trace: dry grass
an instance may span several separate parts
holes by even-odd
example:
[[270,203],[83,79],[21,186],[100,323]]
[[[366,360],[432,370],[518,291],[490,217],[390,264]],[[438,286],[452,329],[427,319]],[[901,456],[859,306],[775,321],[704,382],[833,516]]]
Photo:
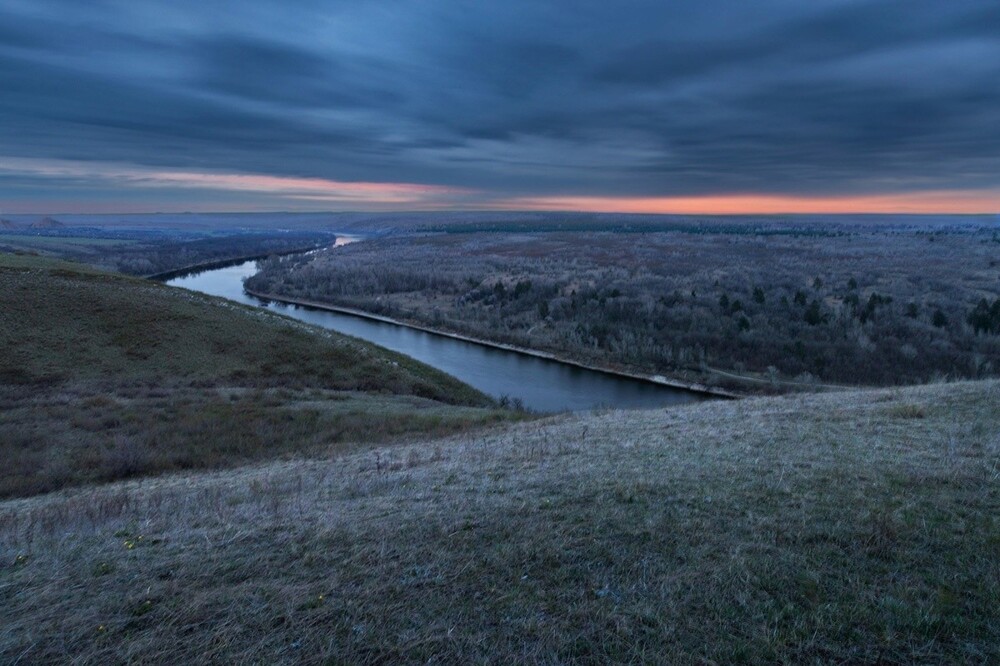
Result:
[[318,460],[272,463],[236,471],[133,481],[0,504],[0,661],[7,663],[513,663],[984,663],[1000,660],[1000,383],[980,382],[905,389],[715,403],[650,412],[612,412],[556,418],[481,434]]
[[5,463],[0,469],[0,498],[34,495],[84,483],[96,483],[174,471],[231,467],[251,462],[294,455],[331,455],[374,443],[389,443],[407,435],[441,436],[523,417],[509,410],[450,406],[424,398],[314,389],[269,389],[233,387],[193,387],[168,383],[153,386],[75,382],[23,394],[23,388],[0,387],[0,407],[5,412],[0,427],[0,447]]
[[0,344],[5,352],[0,358],[0,383],[34,385],[93,379],[159,384],[171,379],[215,385],[320,387],[418,396],[453,404],[487,406],[489,398],[440,371],[369,343],[298,322],[275,313],[151,282],[91,270],[79,265],[0,253]]
[[408,434],[448,434],[518,416],[495,408],[489,398],[442,372],[371,344],[227,301],[42,258],[0,254],[0,461],[0,498],[51,491],[71,485],[186,469],[211,469],[292,454],[339,452],[365,442],[387,442]]

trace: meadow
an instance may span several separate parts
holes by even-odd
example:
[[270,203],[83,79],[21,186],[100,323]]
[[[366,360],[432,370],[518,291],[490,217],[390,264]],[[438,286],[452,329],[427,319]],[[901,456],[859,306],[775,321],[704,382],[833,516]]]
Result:
[[34,255],[86,264],[103,270],[139,276],[161,276],[197,267],[241,259],[308,250],[333,243],[336,235],[324,230],[255,230],[218,228],[214,226],[207,229],[170,226],[143,228],[119,228],[106,219],[99,219],[100,226],[66,226],[61,223],[55,227],[8,226],[0,228],[0,252]]
[[511,412],[495,409],[490,399],[443,373],[365,342],[231,302],[55,260],[0,254],[0,399],[0,452],[5,462],[0,474],[0,497],[33,494],[73,485],[182,469],[215,468],[298,452],[330,452],[363,442],[384,441],[413,432],[451,432],[514,417]]
[[566,415],[489,430],[323,457],[254,464],[226,472],[194,472],[88,487],[0,504],[0,661],[27,663],[514,663],[990,663],[1000,659],[1000,494],[1000,384],[985,381],[910,388],[761,398],[648,411]]

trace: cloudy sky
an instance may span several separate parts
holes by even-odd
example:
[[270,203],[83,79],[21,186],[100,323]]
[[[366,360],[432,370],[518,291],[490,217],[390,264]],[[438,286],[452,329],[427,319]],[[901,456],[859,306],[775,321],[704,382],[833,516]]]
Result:
[[655,1],[527,0],[238,0],[0,0],[0,213],[219,210],[564,209],[683,212],[835,211],[1000,211],[1000,3],[995,0],[700,0]]

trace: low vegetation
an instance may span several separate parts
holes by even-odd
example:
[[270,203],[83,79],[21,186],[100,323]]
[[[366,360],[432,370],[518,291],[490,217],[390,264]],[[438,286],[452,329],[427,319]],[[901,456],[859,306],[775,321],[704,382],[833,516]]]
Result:
[[33,494],[76,484],[182,469],[213,468],[297,452],[327,452],[416,432],[446,433],[515,417],[511,412],[495,409],[487,397],[439,371],[362,341],[312,327],[275,314],[151,282],[113,275],[56,260],[0,254],[0,405],[4,416],[0,423],[0,497]]
[[336,236],[324,231],[243,232],[223,231],[187,231],[175,229],[149,229],[143,230],[89,227],[14,227],[0,229],[0,252],[18,252],[88,264],[104,270],[142,276],[167,274],[195,266],[205,265],[237,259],[300,251],[331,244]]
[[994,377],[1000,369],[1000,237],[994,220],[976,218],[945,224],[905,217],[902,221],[767,221],[620,227],[613,231],[559,231],[527,233],[481,226],[442,226],[439,233],[367,241],[313,255],[272,259],[246,284],[257,292],[347,306],[472,336],[551,352],[575,360],[751,390],[773,391],[822,385],[902,385],[944,379]]
[[43,663],[683,663],[989,663],[1000,660],[1000,410],[1000,385],[996,381],[708,403],[665,410],[565,416],[484,433],[353,453],[336,459],[271,463],[230,472],[134,481],[0,504],[0,662]]
[[[0,630],[0,663],[305,663],[823,663],[1000,663],[1000,379],[944,382],[944,377],[990,377],[1000,370],[999,237],[982,222],[886,224],[713,223],[513,214],[498,220],[446,216],[434,233],[384,238],[314,255],[270,260],[251,286],[260,291],[331,302],[603,364],[776,390],[835,382],[883,384],[936,380],[924,385],[713,401],[650,411],[600,411],[527,419],[439,371],[361,341],[225,300],[39,256],[0,254]],[[40,237],[66,231],[53,220],[35,228]],[[550,224],[544,233],[524,233],[528,223]]]

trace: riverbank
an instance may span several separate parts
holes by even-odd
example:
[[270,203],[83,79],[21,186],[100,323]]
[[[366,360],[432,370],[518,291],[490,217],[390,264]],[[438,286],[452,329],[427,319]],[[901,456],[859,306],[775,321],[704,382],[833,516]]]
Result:
[[314,251],[323,248],[336,246],[336,241],[332,244],[323,243],[276,252],[260,253],[231,258],[216,260],[188,265],[167,271],[141,276],[145,279],[162,282],[181,277],[193,273],[229,267],[249,261],[256,261],[278,256],[287,256]]
[[[1000,336],[976,334],[966,323],[981,295],[992,293],[999,277],[982,230],[948,233],[946,244],[928,245],[933,226],[896,231],[885,229],[846,234],[822,223],[814,235],[804,235],[786,221],[767,233],[732,234],[706,228],[698,233],[487,232],[396,236],[290,262],[269,262],[246,286],[262,291],[353,307],[490,340],[542,350],[587,363],[751,394],[903,385],[933,382],[939,377],[978,378],[995,372],[986,360],[1000,356]],[[895,248],[891,258],[877,251],[887,243]]]
[[237,306],[226,300],[55,260],[0,253],[0,360],[0,490],[0,497],[20,496],[110,480],[198,469],[218,469],[295,454],[327,454],[414,435],[448,434],[524,416],[511,410],[500,410],[492,399],[445,373],[364,341],[307,325],[261,308]]
[[585,363],[551,353],[470,336],[434,328],[419,324],[372,313],[362,310],[315,301],[260,292],[245,288],[246,293],[259,299],[344,314],[408,328],[443,337],[478,345],[521,354],[611,376],[630,379],[719,398],[734,399],[746,397],[742,394],[702,384],[684,381],[659,375],[650,375],[619,370]]

